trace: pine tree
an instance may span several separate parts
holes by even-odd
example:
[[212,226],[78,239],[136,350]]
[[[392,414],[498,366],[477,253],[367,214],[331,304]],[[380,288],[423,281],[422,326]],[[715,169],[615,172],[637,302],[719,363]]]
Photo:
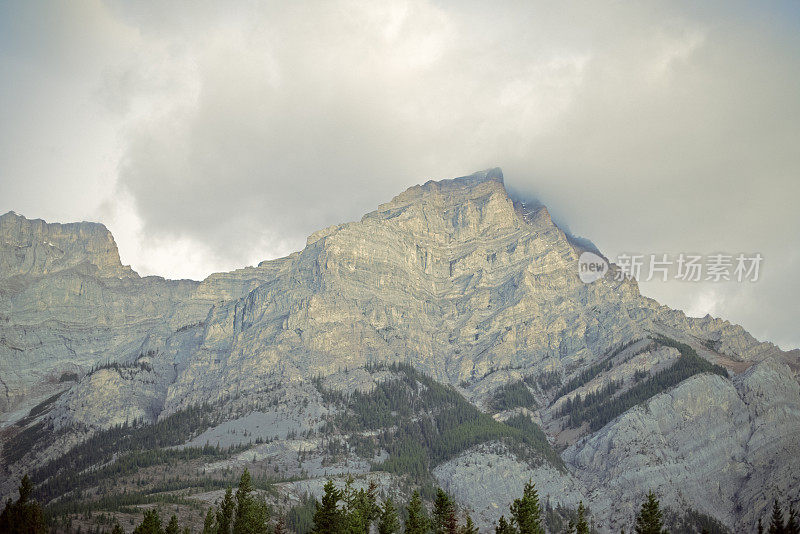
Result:
[[216,534],[217,531],[215,521],[216,518],[213,509],[210,506],[204,520],[203,530],[203,534]]
[[351,475],[347,481],[342,497],[346,505],[347,521],[347,531],[356,534],[369,534],[370,529],[373,521],[379,517],[380,512],[380,508],[377,503],[377,486],[372,480],[367,490],[362,489],[355,491],[352,489],[353,479]]
[[530,479],[525,485],[522,497],[513,501],[510,507],[512,522],[516,527],[520,534],[544,534],[544,528],[542,523],[540,506],[537,492],[533,483]]
[[785,529],[786,534],[800,534],[800,526],[798,523],[797,513],[793,505],[790,505],[789,510],[789,516],[786,524]]
[[407,519],[405,525],[405,534],[424,534],[428,533],[430,521],[427,516],[423,507],[419,492],[415,490],[407,507]]
[[235,502],[234,504],[232,489],[228,487],[222,502],[218,508],[216,515],[217,531],[218,534],[230,534],[233,523],[235,508]]
[[235,498],[236,502],[235,520],[233,526],[233,534],[267,534],[268,530],[268,522],[269,516],[267,506],[265,502],[256,500],[252,495],[253,489],[251,478],[249,472],[246,468],[241,476]]
[[774,502],[771,523],[769,529],[769,534],[786,534],[785,526],[784,523],[783,514],[777,499]]
[[763,526],[762,524],[762,520],[759,516],[758,520],[757,529],[757,534],[764,534]]
[[384,502],[383,509],[382,509],[378,526],[378,530],[379,534],[396,534],[400,529],[400,524],[396,508],[391,498],[387,498]]
[[6,505],[2,513],[0,513],[0,532],[6,533],[20,533],[43,534],[47,531],[41,506],[35,501],[31,500],[31,496],[33,491],[33,485],[27,474],[21,480],[20,486],[18,487],[19,497],[17,501],[12,503],[11,499],[7,500]]
[[575,526],[575,530],[576,534],[589,534],[589,527],[586,520],[585,515],[585,508],[581,500],[578,508],[578,515],[577,522]]
[[441,488],[437,488],[436,496],[434,501],[433,518],[433,528],[434,534],[448,534],[449,530],[449,521],[451,516],[455,519],[455,508],[451,498]]
[[636,518],[635,530],[636,534],[667,534],[663,528],[662,513],[660,510],[659,503],[654,493],[650,491]]
[[133,534],[165,534],[162,526],[161,519],[156,509],[152,509],[144,511],[144,518],[141,524],[134,529]]
[[512,525],[508,523],[504,515],[501,515],[500,519],[495,527],[495,534],[516,534],[516,529]]
[[116,521],[111,531],[111,534],[124,534],[124,531],[118,521]]
[[180,528],[178,524],[177,517],[173,514],[170,519],[169,523],[165,529],[164,534],[180,534]]
[[461,530],[461,534],[478,534],[479,530],[475,525],[470,515],[466,513],[465,523]]
[[321,501],[317,503],[313,519],[314,523],[312,534],[341,534],[344,530],[344,519],[342,511],[338,507],[338,503],[342,496],[342,492],[335,487],[332,480],[328,480],[324,487],[324,494]]

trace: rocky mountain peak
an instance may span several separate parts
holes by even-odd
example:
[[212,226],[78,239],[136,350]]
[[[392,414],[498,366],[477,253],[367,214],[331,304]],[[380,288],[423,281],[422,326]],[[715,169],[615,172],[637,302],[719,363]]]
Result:
[[121,264],[118,249],[112,234],[102,223],[82,222],[62,224],[58,223],[48,223],[41,219],[28,219],[11,211],[0,217],[0,279],[16,275],[43,275],[75,267],[86,263],[96,266],[102,276],[128,277],[133,275],[131,269]]

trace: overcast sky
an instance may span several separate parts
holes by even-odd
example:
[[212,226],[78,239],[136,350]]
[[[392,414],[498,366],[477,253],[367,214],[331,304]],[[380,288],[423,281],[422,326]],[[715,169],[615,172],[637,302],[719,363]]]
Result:
[[800,346],[800,211],[800,5],[796,2],[357,2],[65,2],[53,3],[0,1],[0,209],[50,221],[94,220],[105,223],[115,235],[123,260],[141,273],[194,278],[280,256],[304,247],[306,235],[328,225],[355,219],[414,184],[500,165],[510,188],[542,200],[571,232],[591,238],[604,253],[761,253],[764,258],[758,283],[642,283],[642,292],[696,316],[709,313],[741,323],[755,335],[789,348]]

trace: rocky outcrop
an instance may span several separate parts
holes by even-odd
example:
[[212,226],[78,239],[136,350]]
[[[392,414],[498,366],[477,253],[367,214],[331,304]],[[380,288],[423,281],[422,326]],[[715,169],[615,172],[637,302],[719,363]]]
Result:
[[715,375],[699,375],[687,380],[674,389],[630,410],[593,435],[578,442],[564,452],[563,457],[577,478],[585,485],[589,502],[603,503],[609,498],[616,504],[613,508],[594,506],[609,512],[604,526],[613,530],[630,521],[644,493],[656,487],[663,503],[681,509],[694,508],[742,530],[754,530],[757,518],[765,516],[771,503],[770,495],[790,495],[800,479],[800,445],[796,439],[800,428],[800,387],[783,364],[765,360],[732,380]]
[[[24,398],[56,389],[62,377],[81,376],[95,366],[109,362],[127,362],[136,358],[151,344],[162,344],[179,329],[202,323],[214,303],[242,296],[279,270],[274,264],[213,275],[202,283],[186,280],[174,281],[156,277],[140,277],[128,267],[121,264],[117,247],[110,233],[104,226],[94,223],[50,224],[40,220],[29,220],[11,212],[0,217],[0,405],[0,413],[10,410]],[[166,391],[161,391],[159,401],[162,406]]]

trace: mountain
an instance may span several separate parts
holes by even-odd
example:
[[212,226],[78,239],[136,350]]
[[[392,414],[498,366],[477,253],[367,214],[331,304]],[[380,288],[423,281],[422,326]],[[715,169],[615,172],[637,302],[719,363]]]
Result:
[[578,258],[588,245],[562,232],[542,205],[526,205],[507,193],[500,169],[414,186],[360,219],[312,233],[302,252],[229,273],[217,273],[201,282],[142,277],[121,264],[113,237],[101,224],[49,224],[10,213],[0,217],[0,402],[5,482],[0,483],[0,494],[11,494],[16,478],[31,470],[45,501],[120,512],[119,492],[133,490],[142,503],[181,490],[180,505],[213,501],[234,470],[247,466],[286,503],[299,503],[305,490],[319,493],[325,476],[353,473],[377,479],[400,494],[414,484],[443,486],[486,527],[493,522],[530,477],[555,506],[588,503],[598,529],[612,532],[629,523],[644,493],[655,488],[667,506],[713,517],[735,530],[751,529],[778,495],[799,503],[800,471],[800,395],[798,354],[756,340],[741,327],[718,318],[691,318],[641,295],[634,280],[615,281],[612,273],[589,285],[578,279]]

